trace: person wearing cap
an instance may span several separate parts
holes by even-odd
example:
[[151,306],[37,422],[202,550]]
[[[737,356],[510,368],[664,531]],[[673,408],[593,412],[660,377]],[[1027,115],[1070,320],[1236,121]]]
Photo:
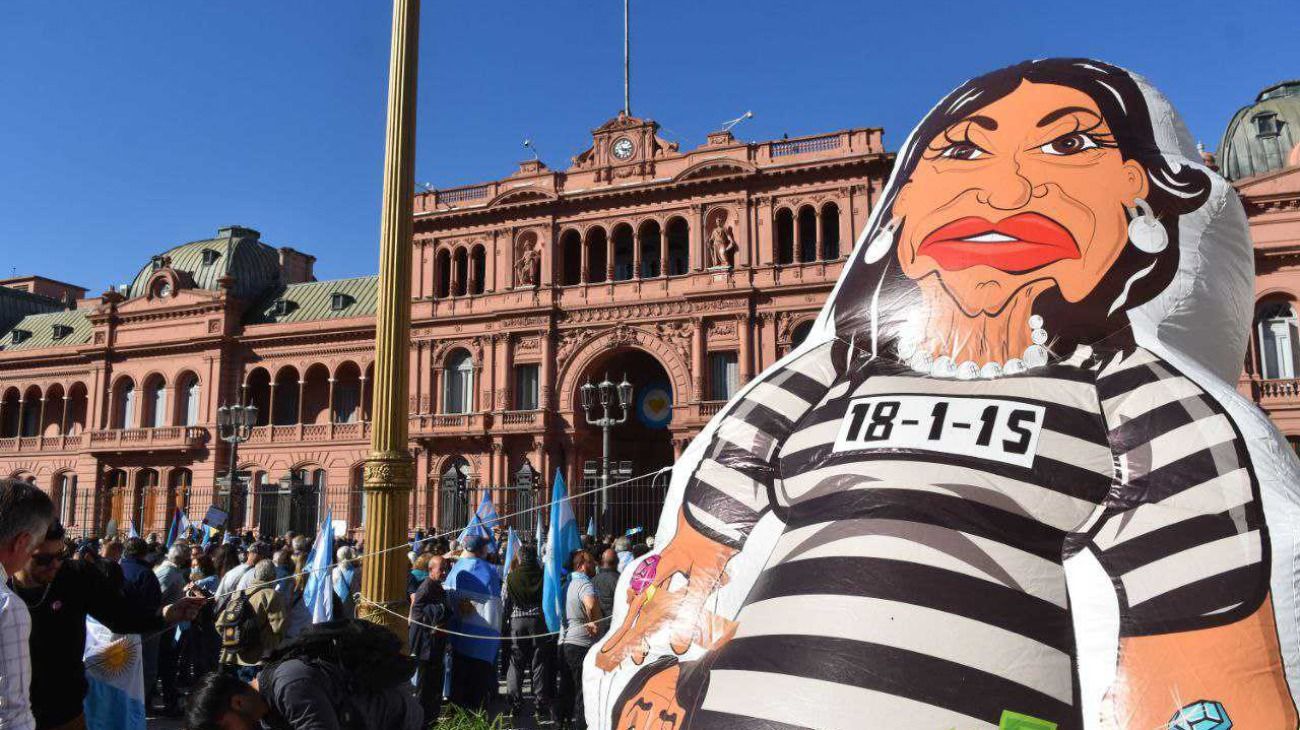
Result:
[[450,623],[452,656],[452,676],[451,701],[468,710],[478,710],[486,707],[495,694],[496,678],[494,669],[501,638],[500,628],[502,611],[501,594],[502,581],[499,568],[487,560],[488,542],[483,535],[471,535],[466,538],[464,551],[444,582],[454,612]]

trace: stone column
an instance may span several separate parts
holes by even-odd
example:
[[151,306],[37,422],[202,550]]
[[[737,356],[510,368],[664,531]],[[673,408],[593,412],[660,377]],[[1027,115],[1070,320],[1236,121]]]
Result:
[[540,330],[539,334],[543,356],[539,376],[539,400],[538,405],[541,410],[547,410],[554,407],[553,386],[555,352],[551,333],[547,330]]
[[302,425],[304,420],[305,412],[304,403],[305,405],[305,389],[306,381],[301,379],[298,382],[297,420],[296,421],[297,425]]
[[[409,422],[408,418],[410,319],[410,279],[414,174],[417,70],[420,0],[394,0],[380,245],[378,296],[376,316],[375,414],[371,437],[371,453],[364,467],[364,488],[367,501],[361,591],[365,598],[402,614],[407,606],[405,555],[400,546],[407,541],[409,495],[414,479],[412,459],[408,449]],[[407,625],[400,617],[363,604],[362,617],[388,627],[404,639]]]
[[516,409],[517,405],[514,395],[513,361],[512,336],[508,333],[504,333],[500,336],[501,350],[501,358],[503,377],[501,390],[503,403],[498,404],[499,409],[503,411]]
[[738,354],[739,364],[740,386],[748,383],[753,377],[751,319],[746,313],[737,317],[737,334],[739,341],[739,350]]
[[705,360],[705,348],[704,337],[705,321],[700,316],[692,319],[694,330],[692,336],[692,399],[696,401],[702,400],[704,396]]
[[334,400],[336,379],[333,377],[329,377],[327,383],[328,381],[327,423],[332,424],[335,422],[334,411]]
[[589,283],[589,276],[590,260],[589,251],[590,245],[585,236],[580,239],[580,256],[581,260],[580,269],[580,283],[585,284]]
[[275,425],[276,403],[276,391],[277,385],[276,381],[272,380],[269,385],[268,409],[267,418],[267,424],[272,427]]
[[814,235],[816,259],[826,259],[823,241],[821,215],[822,217],[821,207],[814,208],[815,231]]
[[615,254],[614,237],[611,232],[606,232],[606,266],[605,283],[613,282],[615,274]]
[[639,281],[642,277],[642,232],[640,227],[634,230],[633,241],[633,265],[634,269],[632,278]]

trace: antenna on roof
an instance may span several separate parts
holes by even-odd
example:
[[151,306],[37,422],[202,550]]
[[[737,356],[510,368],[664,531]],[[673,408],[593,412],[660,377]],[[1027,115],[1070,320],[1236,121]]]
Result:
[[524,148],[528,149],[532,154],[534,160],[540,160],[539,155],[537,150],[535,146],[530,138],[524,139],[522,144]]
[[744,114],[736,118],[723,123],[723,126],[721,131],[728,132],[740,123],[754,117],[754,113],[751,111],[746,111]]

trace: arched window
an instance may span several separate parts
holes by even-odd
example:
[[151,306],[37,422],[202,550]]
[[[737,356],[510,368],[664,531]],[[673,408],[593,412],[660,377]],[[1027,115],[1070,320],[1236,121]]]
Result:
[[582,243],[580,234],[574,230],[568,230],[561,236],[562,260],[562,285],[569,286],[581,284]]
[[74,472],[62,472],[54,476],[52,498],[55,504],[56,512],[56,517],[64,526],[75,524],[76,520],[77,476]]
[[457,248],[453,256],[453,275],[452,279],[453,295],[458,296],[465,296],[468,291],[468,275],[469,271],[468,262],[468,255],[466,249],[462,247]]
[[299,417],[300,376],[295,367],[285,367],[277,373],[273,394],[272,413],[272,425],[292,425],[298,423]]
[[178,411],[181,426],[196,426],[199,422],[200,388],[197,376],[192,373],[187,373],[179,380],[178,393],[180,401]]
[[24,395],[22,407],[22,425],[20,435],[24,437],[34,437],[40,435],[40,420],[42,408],[42,392],[37,386],[31,386]]
[[776,252],[776,264],[790,264],[794,262],[794,230],[793,213],[787,208],[782,208],[776,212],[774,229]]
[[134,499],[135,512],[132,516],[132,522],[141,534],[153,528],[156,514],[156,501],[158,481],[158,472],[152,469],[143,469],[137,473],[135,486]]
[[189,503],[189,498],[193,480],[192,472],[185,468],[178,468],[172,470],[169,476],[167,507],[167,512],[169,516],[177,509],[188,509]]
[[18,436],[20,432],[20,413],[21,407],[19,391],[15,388],[11,388],[4,393],[3,398],[0,402],[0,438],[9,438]]
[[167,394],[165,381],[160,377],[152,378],[146,388],[146,405],[147,411],[146,422],[148,426],[155,428],[163,427],[168,425],[167,408]]
[[364,465],[359,464],[350,471],[349,499],[347,519],[350,528],[354,529],[361,528],[364,524],[366,509],[363,485],[363,478]]
[[66,418],[68,435],[76,435],[82,433],[86,424],[88,401],[87,389],[83,383],[77,382],[70,387],[68,399],[66,407],[68,410]]
[[435,297],[446,297],[450,295],[451,263],[450,254],[447,249],[443,248],[437,251],[435,258],[434,270],[435,276]]
[[444,382],[443,395],[444,413],[451,414],[470,413],[473,409],[474,366],[470,354],[464,350],[457,350],[450,355],[444,370]]
[[804,342],[811,331],[814,321],[808,320],[797,325],[794,329],[791,335],[791,344],[792,348],[797,347]]
[[621,224],[613,230],[614,264],[614,281],[632,280],[634,272],[634,244],[632,228],[626,224]]
[[121,378],[115,387],[113,401],[114,407],[111,424],[111,428],[120,429],[132,428],[135,426],[136,398],[134,383],[130,378]]
[[586,243],[588,260],[588,282],[597,283],[606,281],[608,256],[607,245],[607,236],[604,229],[598,226],[588,231]]
[[338,423],[354,423],[360,420],[361,381],[359,368],[352,363],[343,363],[336,372],[335,377],[333,411],[333,422]]
[[483,294],[485,290],[486,263],[485,260],[485,250],[482,245],[473,247],[470,257],[470,294]]
[[834,260],[840,257],[840,215],[838,206],[832,202],[828,202],[822,207],[820,220],[821,226],[822,258],[826,260]]
[[671,276],[689,274],[690,258],[690,239],[689,226],[683,217],[674,217],[668,221],[666,229],[667,237],[667,275]]
[[1296,379],[1300,364],[1297,356],[1300,351],[1300,337],[1297,328],[1297,316],[1290,302],[1272,302],[1261,306],[1257,320],[1257,334],[1259,346],[1259,358],[1262,377],[1266,379]]
[[641,278],[654,278],[661,275],[662,237],[660,227],[657,221],[651,220],[642,224],[639,230],[639,244],[641,251]]

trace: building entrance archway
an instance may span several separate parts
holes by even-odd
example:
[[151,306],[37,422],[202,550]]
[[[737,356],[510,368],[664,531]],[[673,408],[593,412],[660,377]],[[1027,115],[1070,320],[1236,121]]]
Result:
[[[671,430],[674,385],[665,367],[650,352],[634,347],[621,347],[595,357],[586,368],[571,396],[575,415],[574,454],[578,491],[593,491],[601,484],[602,428],[587,424],[582,407],[580,386],[589,381],[596,385],[607,377],[614,384],[626,379],[633,385],[633,397],[626,422],[612,427],[610,433],[610,483],[614,484],[603,504],[598,492],[593,492],[574,504],[581,528],[585,529],[590,517],[595,514],[599,533],[620,534],[631,527],[652,525],[662,505],[668,479],[639,479],[622,484],[633,477],[650,473],[673,463],[674,453]],[[615,395],[610,410],[611,417],[617,418],[621,413]],[[594,419],[603,414],[598,404],[591,412]]]

